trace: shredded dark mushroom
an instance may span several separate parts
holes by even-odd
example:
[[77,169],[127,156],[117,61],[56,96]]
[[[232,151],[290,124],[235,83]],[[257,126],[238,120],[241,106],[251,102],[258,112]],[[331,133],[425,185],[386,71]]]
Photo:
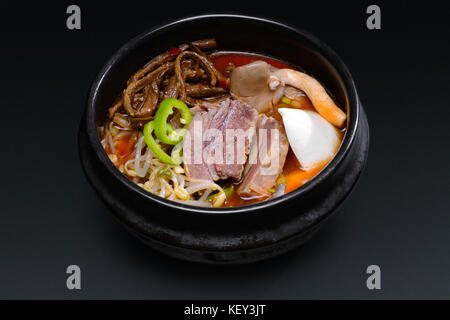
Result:
[[211,97],[219,95],[222,95],[228,92],[227,90],[220,87],[214,87],[210,86],[200,83],[196,84],[187,84],[185,88],[186,92],[186,95],[192,97]]
[[[124,107],[130,116],[146,116],[151,115],[154,110],[155,110],[158,99],[159,86],[165,73],[172,69],[173,71],[173,62],[170,62],[163,64],[153,71],[140,79],[131,81],[124,93]],[[136,93],[141,90],[143,90],[144,96],[142,103],[139,104],[136,109],[133,107],[132,102]]]
[[228,81],[227,77],[217,70],[210,59],[209,55],[205,54],[202,50],[215,48],[216,44],[215,39],[208,39],[185,44],[165,52],[156,57],[130,77],[127,86],[108,111],[109,118],[116,124],[124,128],[139,128],[152,119],[159,103],[165,98],[174,98],[182,100],[191,107],[206,104],[213,105],[229,97],[229,90],[218,86],[218,81],[224,80]]
[[216,76],[215,69],[211,61],[204,57],[194,52],[190,51],[186,51],[180,54],[179,54],[175,61],[175,73],[177,77],[179,88],[180,86],[180,99],[185,101],[186,96],[185,81],[182,70],[181,65],[181,61],[186,58],[190,58],[194,60],[206,69],[208,76],[210,85],[215,86],[217,82],[217,78]]
[[179,88],[176,75],[172,75],[169,79],[168,83],[163,92],[163,99],[168,98],[177,98],[179,93]]

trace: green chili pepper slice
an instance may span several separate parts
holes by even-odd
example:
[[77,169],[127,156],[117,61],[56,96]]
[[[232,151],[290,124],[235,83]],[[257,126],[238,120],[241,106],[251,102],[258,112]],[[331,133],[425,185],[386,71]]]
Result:
[[149,121],[144,127],[143,132],[145,141],[148,147],[151,149],[155,156],[159,158],[163,162],[167,164],[174,165],[179,165],[182,163],[182,159],[180,155],[180,148],[175,148],[172,152],[172,156],[169,156],[154,139],[152,134],[154,130],[154,121]]
[[[224,192],[227,199],[229,199],[232,194],[234,190],[234,186],[232,184],[231,186],[224,188],[223,189]],[[212,201],[216,195],[217,195],[221,192],[217,192],[210,195],[206,198],[208,202],[209,201]]]
[[[181,101],[176,99],[171,98],[167,98],[161,102],[159,107],[155,115],[154,122],[154,128],[156,136],[161,142],[167,144],[172,145],[176,145],[182,141],[188,127],[192,120],[192,116],[190,111],[187,105]],[[173,128],[167,121],[169,116],[173,114],[173,109],[176,108],[180,112],[181,116],[181,121],[184,125],[184,127],[181,131],[177,133]]]
[[230,198],[230,197],[232,194],[234,190],[234,186],[232,185],[228,187],[223,189],[225,193],[227,199]]

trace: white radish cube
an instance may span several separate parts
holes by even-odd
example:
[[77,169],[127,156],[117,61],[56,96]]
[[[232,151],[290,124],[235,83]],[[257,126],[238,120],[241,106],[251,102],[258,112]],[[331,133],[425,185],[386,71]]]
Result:
[[303,168],[307,170],[321,164],[325,161],[329,161],[335,154],[340,144],[340,137],[337,129],[316,112],[290,108],[280,108],[278,110],[282,117],[288,140],[293,151]]

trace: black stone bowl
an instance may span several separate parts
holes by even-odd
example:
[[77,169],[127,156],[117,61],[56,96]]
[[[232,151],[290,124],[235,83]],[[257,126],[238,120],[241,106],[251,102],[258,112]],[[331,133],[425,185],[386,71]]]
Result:
[[[86,175],[93,188],[127,229],[149,246],[163,253],[185,260],[217,264],[233,264],[253,262],[282,254],[304,243],[343,202],[355,185],[367,159],[369,143],[368,123],[351,75],[336,53],[322,42],[305,31],[273,21],[253,17],[233,15],[203,15],[179,20],[153,29],[138,36],[127,43],[106,63],[93,83],[87,99],[85,112],[79,129],[79,155]],[[218,49],[256,52],[279,58],[298,66],[321,81],[348,115],[347,131],[341,147],[331,162],[312,180],[300,188],[279,198],[252,205],[232,208],[201,208],[172,202],[147,192],[124,177],[112,164],[101,146],[96,127],[104,118],[108,109],[131,75],[151,59],[163,51],[183,43],[206,38],[217,38]]]

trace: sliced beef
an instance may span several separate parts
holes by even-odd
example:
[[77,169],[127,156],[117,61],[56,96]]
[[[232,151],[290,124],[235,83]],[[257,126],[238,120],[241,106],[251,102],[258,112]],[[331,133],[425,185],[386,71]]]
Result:
[[[285,133],[280,122],[273,118],[263,115],[258,118],[256,129],[257,139],[253,139],[249,160],[245,168],[244,179],[236,191],[240,196],[247,197],[267,197],[271,195],[269,190],[275,186],[276,180],[280,174],[284,165],[289,148],[289,144]],[[276,132],[278,132],[278,139],[276,139]]]
[[[204,148],[203,143],[196,145],[195,141],[199,138],[201,142],[206,127],[208,128],[211,119],[208,111],[206,111],[200,107],[195,107],[190,109],[192,114],[192,121],[186,134],[183,143],[183,161],[186,175],[190,178],[204,180],[211,180],[212,176],[210,170],[203,159],[203,150]],[[211,110],[211,115],[215,113],[214,109]]]
[[[254,108],[242,101],[227,99],[221,103],[219,108],[210,108],[206,110],[199,107],[192,108],[193,120],[189,127],[189,137],[185,141],[183,145],[185,161],[185,168],[187,176],[191,178],[202,179],[208,178],[209,172],[209,179],[215,180],[231,178],[236,181],[241,179],[244,166],[246,162],[252,137],[254,137],[255,128],[258,114]],[[200,134],[194,130],[199,128],[200,122],[202,125],[202,135],[203,139],[202,150],[193,147],[195,139],[194,134]],[[194,157],[198,160],[201,152],[203,156],[201,163],[193,163]],[[191,151],[186,149],[191,146]]]
[[[241,179],[242,173],[248,156],[251,139],[254,135],[258,114],[256,110],[246,103],[239,100],[233,100],[229,99],[222,102],[221,106],[213,116],[210,123],[209,128],[217,132],[217,136],[211,141],[205,143],[206,156],[210,157],[214,159],[214,152],[219,149],[223,150],[221,157],[216,157],[223,160],[212,163],[217,176],[213,176],[213,180],[231,178],[238,182]],[[218,146],[221,142],[222,147]]]

